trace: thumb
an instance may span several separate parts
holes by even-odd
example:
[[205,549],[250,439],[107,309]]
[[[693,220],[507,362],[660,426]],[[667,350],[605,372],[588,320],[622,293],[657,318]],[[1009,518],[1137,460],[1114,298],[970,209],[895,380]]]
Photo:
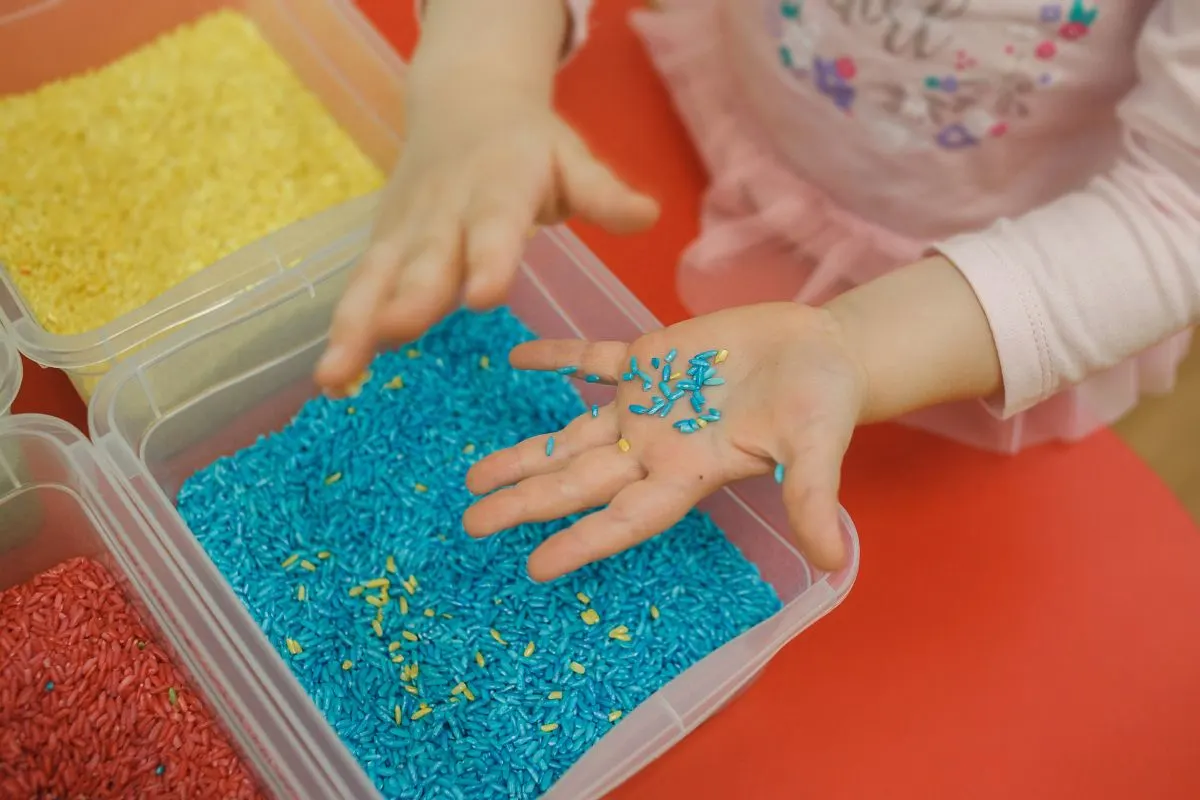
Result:
[[576,214],[616,234],[636,233],[652,226],[659,216],[659,205],[656,200],[631,188],[617,177],[609,168],[600,162],[581,143],[564,147],[560,155],[560,188],[566,207]]
[[776,479],[782,478],[783,500],[788,514],[789,522],[802,553],[813,566],[826,571],[835,571],[845,564],[847,555],[842,533],[838,502],[841,468],[846,445],[832,439],[816,443],[795,443],[789,448],[791,455],[776,468]]

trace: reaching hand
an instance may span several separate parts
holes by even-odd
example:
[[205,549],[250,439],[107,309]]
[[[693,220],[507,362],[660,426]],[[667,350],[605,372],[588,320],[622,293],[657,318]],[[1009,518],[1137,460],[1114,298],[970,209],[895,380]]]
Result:
[[[466,476],[472,493],[487,494],[466,512],[463,525],[472,536],[486,536],[526,522],[551,520],[606,505],[545,541],[530,557],[529,572],[536,580],[549,580],[640,543],[675,524],[701,500],[727,483],[774,471],[782,478],[785,505],[802,551],[812,564],[829,570],[841,566],[846,556],[839,526],[837,498],[842,460],[865,400],[865,373],[845,347],[837,324],[827,312],[790,303],[738,307],[653,332],[633,342],[536,341],[514,348],[510,361],[516,368],[559,372],[619,386],[613,403],[577,418],[559,433],[532,438],[481,460]],[[667,386],[660,386],[666,356],[673,354]],[[676,398],[664,415],[660,398]],[[703,402],[692,403],[696,387]],[[700,375],[687,373],[697,363]]]
[[363,371],[380,344],[414,340],[461,302],[476,310],[501,303],[515,274],[526,239],[534,223],[554,224],[576,213],[616,233],[637,231],[653,224],[659,211],[655,201],[630,189],[590,154],[581,139],[543,103],[497,92],[491,96],[441,97],[435,114],[415,120],[398,166],[385,191],[373,237],[334,315],[328,349],[317,368],[316,381],[328,391],[338,393]]

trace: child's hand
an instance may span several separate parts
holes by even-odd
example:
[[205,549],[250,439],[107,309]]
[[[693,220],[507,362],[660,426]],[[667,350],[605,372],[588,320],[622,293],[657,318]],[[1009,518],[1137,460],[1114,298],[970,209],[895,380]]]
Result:
[[[785,467],[783,490],[789,517],[804,555],[817,567],[836,569],[845,559],[837,502],[842,458],[865,402],[866,374],[844,344],[838,324],[828,312],[785,302],[738,308],[698,318],[642,337],[631,345],[616,342],[540,341],[518,346],[510,356],[514,367],[547,371],[577,366],[576,378],[592,375],[619,386],[616,400],[593,416],[587,412],[556,435],[548,456],[548,436],[535,437],[483,459],[467,474],[468,487],[478,495],[509,486],[478,501],[464,516],[464,526],[472,536],[484,536],[531,521],[547,521],[606,505],[543,543],[530,557],[529,572],[536,580],[548,580],[638,544],[675,524],[698,502],[727,483]],[[697,418],[689,393],[676,401],[668,417],[634,413],[629,406],[652,407],[660,392],[661,360],[674,349],[672,389],[687,389],[689,361],[700,353],[728,350],[724,362],[712,364],[718,381],[702,388],[704,414],[719,409],[719,418],[692,433],[682,433],[674,423]],[[630,372],[631,356],[653,383],[648,393],[641,379],[622,380]]]
[[461,302],[476,310],[500,303],[505,297],[533,223],[552,224],[576,214],[617,233],[633,232],[652,225],[659,211],[655,201],[630,189],[591,154],[577,135],[540,99],[492,88],[485,93],[464,88],[427,106],[410,109],[411,130],[399,164],[385,191],[373,240],[336,311],[328,348],[315,377],[325,389],[337,392],[363,371],[379,344],[414,340]]

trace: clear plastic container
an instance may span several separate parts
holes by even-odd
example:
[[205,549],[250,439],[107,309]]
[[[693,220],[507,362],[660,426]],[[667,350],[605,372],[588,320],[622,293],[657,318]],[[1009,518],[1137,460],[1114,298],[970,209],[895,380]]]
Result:
[[0,416],[8,414],[20,389],[23,371],[23,367],[20,355],[8,330],[0,325]]
[[[74,558],[87,557],[99,562],[117,579],[131,605],[216,716],[224,721],[227,734],[237,729],[240,752],[256,737],[263,740],[279,735],[275,711],[250,698],[251,706],[233,703],[223,694],[225,673],[231,668],[209,649],[205,635],[212,621],[196,606],[190,592],[180,592],[166,550],[131,503],[103,457],[79,431],[59,419],[37,415],[14,415],[0,418],[0,592],[23,583],[41,573]],[[262,785],[278,793],[281,788],[269,770],[259,773]]]
[[[309,699],[179,516],[173,503],[181,484],[195,471],[252,443],[259,435],[282,428],[317,390],[309,376],[325,342],[332,309],[368,236],[364,224],[315,251],[293,269],[157,345],[130,357],[102,381],[90,405],[90,423],[96,443],[112,460],[173,559],[173,580],[210,614],[206,636],[223,640],[223,658],[237,666],[224,674],[230,703],[269,704],[288,731],[287,737],[257,740],[249,756],[298,797],[376,797],[373,786]],[[835,574],[815,573],[799,556],[789,539],[778,489],[770,479],[718,493],[702,506],[780,594],[786,608],[683,673],[623,720],[554,786],[548,796],[573,800],[601,796],[670,747],[737,694],[784,644],[834,607],[848,592],[857,570],[858,544],[850,519],[842,515],[851,566]],[[509,303],[519,317],[541,336],[629,339],[658,325],[648,311],[564,228],[543,231],[531,241]],[[586,384],[580,388],[589,402],[605,402],[612,389]],[[300,766],[321,771],[320,782],[302,779]]]
[[[245,12],[370,159],[386,170],[395,162],[403,123],[402,61],[349,0],[0,0],[0,95],[29,91],[47,82],[107,64],[169,30],[218,8],[235,8]],[[85,401],[101,376],[126,355],[286,268],[296,258],[287,245],[296,241],[295,226],[311,231],[322,229],[324,215],[340,216],[336,208],[267,237],[213,264],[137,309],[85,333],[66,335],[52,334],[39,323],[0,263],[0,319],[10,327],[18,349],[37,364],[66,371]]]

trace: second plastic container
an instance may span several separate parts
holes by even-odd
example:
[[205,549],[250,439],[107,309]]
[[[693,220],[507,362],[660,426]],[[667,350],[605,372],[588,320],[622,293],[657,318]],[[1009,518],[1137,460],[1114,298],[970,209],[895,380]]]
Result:
[[[291,270],[169,339],[132,356],[101,382],[90,407],[91,430],[99,447],[109,455],[171,555],[179,584],[209,616],[205,636],[220,641],[225,696],[240,717],[246,708],[271,707],[272,727],[286,728],[287,736],[247,742],[249,758],[297,797],[375,797],[375,789],[280,658],[175,510],[175,497],[183,482],[197,470],[252,443],[258,435],[281,429],[317,390],[309,376],[323,348],[333,307],[367,238],[367,227],[360,226],[327,243]],[[770,480],[716,493],[702,507],[775,589],[786,606],[779,613],[716,651],[665,686],[614,728],[550,790],[548,797],[578,800],[601,796],[659,755],[725,704],[753,678],[779,648],[834,607],[847,593],[857,571],[857,539],[849,519],[842,515],[852,563],[837,574],[814,573],[791,545],[777,487]],[[645,308],[568,232],[558,229],[542,232],[531,241],[509,302],[516,314],[540,336],[629,340],[658,325]],[[586,402],[605,402],[611,389],[587,384],[582,389]]]
[[[396,158],[403,121],[402,84],[403,62],[349,0],[31,0],[24,2],[0,2],[0,95],[29,91],[44,83],[105,65],[163,33],[219,7],[243,11],[369,158],[388,170]],[[235,252],[159,295],[151,302],[87,332],[70,335],[53,334],[41,325],[0,263],[0,319],[9,326],[19,350],[40,365],[65,371],[86,401],[101,376],[123,357],[290,266],[305,249],[302,239],[335,225],[371,199],[354,201],[285,228]]]

